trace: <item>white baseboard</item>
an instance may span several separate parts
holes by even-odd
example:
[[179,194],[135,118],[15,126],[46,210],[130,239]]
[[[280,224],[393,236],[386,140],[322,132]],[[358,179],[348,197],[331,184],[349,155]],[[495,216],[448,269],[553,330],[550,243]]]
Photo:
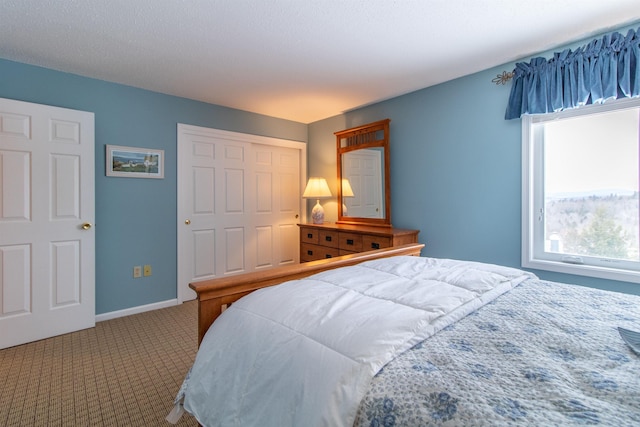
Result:
[[177,299],[173,299],[160,302],[144,305],[133,307],[126,309],[111,312],[100,314],[95,316],[95,321],[99,322],[140,313],[144,312],[177,305],[178,303]]

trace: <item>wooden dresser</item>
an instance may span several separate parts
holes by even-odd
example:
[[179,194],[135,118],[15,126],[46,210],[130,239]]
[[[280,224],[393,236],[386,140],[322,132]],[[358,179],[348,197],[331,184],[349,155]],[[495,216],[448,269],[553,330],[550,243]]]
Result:
[[300,262],[306,262],[360,252],[402,245],[409,243],[417,243],[419,230],[401,229],[390,227],[342,224],[297,224],[300,228]]

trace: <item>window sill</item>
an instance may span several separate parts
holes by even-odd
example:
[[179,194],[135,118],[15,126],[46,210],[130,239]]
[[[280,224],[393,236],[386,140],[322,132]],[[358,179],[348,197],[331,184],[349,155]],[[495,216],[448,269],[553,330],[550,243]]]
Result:
[[567,274],[591,277],[619,281],[635,283],[640,283],[640,272],[635,271],[610,268],[586,265],[580,265],[548,260],[532,259],[527,259],[523,256],[522,263],[522,267],[524,268],[548,271]]

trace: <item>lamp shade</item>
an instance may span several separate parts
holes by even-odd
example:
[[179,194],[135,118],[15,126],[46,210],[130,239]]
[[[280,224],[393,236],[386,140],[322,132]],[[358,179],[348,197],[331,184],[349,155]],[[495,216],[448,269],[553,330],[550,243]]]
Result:
[[344,178],[342,180],[342,189],[341,191],[342,197],[353,197],[355,196],[353,192],[352,188],[348,179]]
[[307,185],[303,194],[303,198],[317,198],[315,199],[323,198],[327,198],[332,196],[331,192],[325,179],[320,177],[311,177],[308,181]]

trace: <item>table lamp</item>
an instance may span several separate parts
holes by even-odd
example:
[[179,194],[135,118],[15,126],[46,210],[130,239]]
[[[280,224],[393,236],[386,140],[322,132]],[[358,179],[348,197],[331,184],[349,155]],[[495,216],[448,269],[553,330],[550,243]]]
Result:
[[303,198],[315,198],[317,201],[316,205],[313,207],[311,215],[314,224],[322,224],[324,221],[324,210],[319,201],[320,198],[327,198],[332,196],[327,183],[325,179],[320,177],[311,177],[308,181],[307,185],[303,194]]

